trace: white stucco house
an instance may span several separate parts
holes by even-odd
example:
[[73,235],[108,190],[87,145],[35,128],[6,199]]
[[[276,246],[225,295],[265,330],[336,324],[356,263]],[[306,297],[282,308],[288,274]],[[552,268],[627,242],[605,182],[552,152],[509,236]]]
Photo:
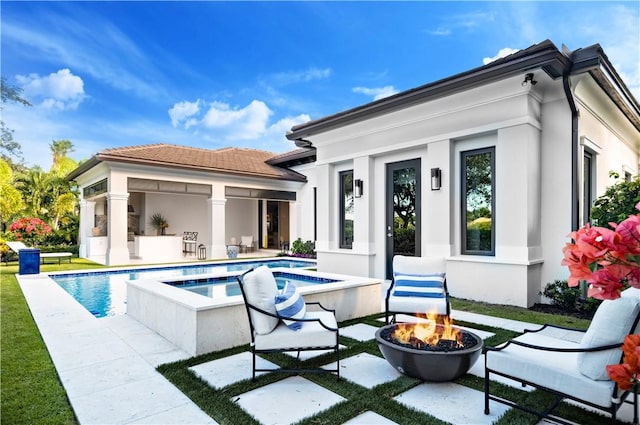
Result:
[[[484,66],[294,127],[286,136],[301,149],[282,155],[239,149],[212,151],[168,145],[151,145],[102,151],[68,176],[78,183],[82,192],[80,246],[81,257],[100,258],[107,264],[124,264],[132,256],[142,256],[127,240],[132,230],[127,205],[143,218],[160,211],[169,217],[169,232],[198,231],[211,259],[223,257],[230,238],[251,232],[264,248],[299,238],[316,241],[318,270],[389,279],[393,254],[444,256],[447,260],[447,280],[452,296],[527,307],[538,301],[544,285],[569,274],[560,264],[568,233],[588,221],[590,203],[611,184],[610,170],[628,178],[638,175],[640,156],[640,107],[598,44],[571,52],[559,49],[548,40]],[[134,236],[148,235],[152,230],[140,217]],[[274,210],[277,214],[277,232],[273,232]]]

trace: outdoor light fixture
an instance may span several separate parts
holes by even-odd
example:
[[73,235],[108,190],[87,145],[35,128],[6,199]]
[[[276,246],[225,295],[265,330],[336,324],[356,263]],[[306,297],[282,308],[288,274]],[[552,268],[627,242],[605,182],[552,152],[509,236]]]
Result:
[[536,82],[538,81],[534,80],[534,74],[532,73],[527,73],[522,83],[520,84],[523,86],[525,86],[530,83],[532,86],[536,84],[538,83]]
[[355,179],[354,182],[354,195],[356,198],[360,198],[363,194],[363,181],[360,179]]
[[440,190],[441,186],[441,169],[439,168],[432,168],[431,171],[431,190],[435,191],[436,190]]
[[128,205],[128,213],[133,213],[135,212],[133,207],[132,205]]

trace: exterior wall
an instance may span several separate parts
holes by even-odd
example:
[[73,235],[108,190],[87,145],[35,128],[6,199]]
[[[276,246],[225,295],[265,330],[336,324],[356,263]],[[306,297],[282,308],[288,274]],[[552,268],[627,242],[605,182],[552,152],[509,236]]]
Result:
[[[323,133],[310,138],[317,151],[316,173],[318,192],[318,204],[323,206],[318,215],[318,270],[355,274],[368,273],[368,277],[385,278],[386,227],[385,172],[387,164],[420,157],[422,180],[422,211],[421,256],[444,256],[448,258],[448,283],[452,295],[480,300],[526,306],[538,301],[543,262],[543,206],[547,201],[542,195],[543,187],[558,177],[551,175],[548,180],[540,164],[554,153],[555,136],[544,134],[542,111],[562,108],[552,82],[541,76],[542,83],[534,91],[529,87],[521,87],[521,80],[514,78],[485,86]],[[460,152],[488,146],[494,146],[496,158],[495,217],[496,255],[492,257],[461,255],[461,209]],[[338,171],[353,168],[355,178],[364,179],[364,196],[355,200],[353,249],[347,250],[338,248]],[[442,170],[442,188],[438,191],[430,191],[429,169],[436,167]],[[547,117],[545,124],[552,131],[561,126],[560,121],[567,116],[566,112]],[[548,90],[556,104],[546,105],[545,95]],[[559,204],[570,211],[569,196]],[[554,168],[564,170],[564,165]]]
[[230,238],[234,236],[239,244],[241,236],[246,236],[253,235],[257,247],[258,245],[258,200],[250,199],[237,199],[231,198],[227,200],[227,209],[234,214],[227,214],[225,227],[227,238],[227,243],[230,243]]

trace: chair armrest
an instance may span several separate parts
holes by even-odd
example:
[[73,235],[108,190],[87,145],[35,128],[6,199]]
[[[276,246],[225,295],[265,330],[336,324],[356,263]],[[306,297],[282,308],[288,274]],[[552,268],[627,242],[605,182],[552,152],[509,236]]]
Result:
[[[245,304],[251,309],[259,312],[268,316],[273,317],[279,319],[295,321],[300,322],[317,322],[323,327],[328,330],[338,332],[338,327],[334,328],[326,325],[318,318],[297,318],[275,314],[266,311],[260,308],[248,303]],[[304,303],[307,304],[317,304],[323,309],[334,314],[336,310],[330,310],[323,307],[320,303],[316,302]]]
[[527,333],[534,333],[542,331],[548,328],[552,328],[569,331],[575,331],[584,333],[587,331],[583,329],[582,329],[567,327],[558,325],[550,324],[549,325],[548,323],[543,325],[539,328],[531,330],[532,329],[525,329],[524,332]]
[[483,346],[483,353],[490,351],[501,351],[508,347],[511,344],[520,346],[526,348],[537,350],[546,351],[570,353],[592,352],[603,351],[622,347],[622,343],[591,347],[567,348],[559,348],[544,346],[540,346],[512,339],[501,345],[493,347],[489,346]]
[[305,302],[305,305],[309,306],[310,305],[315,305],[319,306],[322,310],[333,313],[335,316],[335,309],[331,309],[324,307],[321,303],[317,302]]

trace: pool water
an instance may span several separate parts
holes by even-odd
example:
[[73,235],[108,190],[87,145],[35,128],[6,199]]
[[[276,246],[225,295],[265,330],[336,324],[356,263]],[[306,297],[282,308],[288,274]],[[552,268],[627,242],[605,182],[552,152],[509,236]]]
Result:
[[195,265],[171,266],[155,268],[131,269],[60,274],[52,274],[48,276],[77,300],[81,305],[98,318],[123,314],[126,312],[126,280],[151,279],[162,281],[190,275],[211,274],[225,274],[231,272],[240,272],[263,265],[270,267],[302,268],[315,267],[315,262],[309,261],[276,259],[244,262],[213,263],[206,265]]
[[[212,298],[222,298],[231,296],[242,295],[236,276],[229,276],[227,277],[222,277],[198,279],[192,279],[174,282],[162,282],[164,283]],[[338,280],[327,278],[301,275],[278,271],[274,271],[274,275],[279,290],[283,289],[286,283],[290,282],[299,287],[317,284],[336,282]]]

